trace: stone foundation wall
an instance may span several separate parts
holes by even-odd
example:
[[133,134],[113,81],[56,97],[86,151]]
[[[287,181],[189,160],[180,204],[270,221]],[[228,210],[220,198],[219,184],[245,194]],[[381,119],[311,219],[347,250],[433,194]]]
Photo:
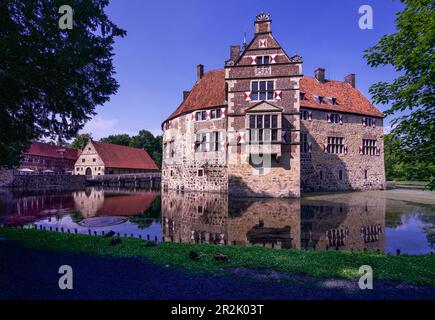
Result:
[[69,175],[16,175],[8,184],[2,185],[2,187],[22,189],[30,189],[51,188],[74,189],[85,188],[86,178],[85,176]]
[[[311,145],[311,153],[301,153],[301,192],[333,191],[386,189],[384,164],[384,151],[382,119],[377,118],[376,126],[363,126],[362,121],[363,115],[342,114],[343,124],[327,122],[327,112],[319,110],[312,110],[312,120],[301,120],[301,133],[307,133],[308,141]],[[325,153],[324,146],[328,137],[344,137],[344,143],[347,148],[347,154],[343,153],[339,154]],[[380,150],[380,155],[360,155],[360,147],[363,139],[375,139]],[[343,175],[340,180],[340,169]],[[365,170],[368,174],[365,179]]]

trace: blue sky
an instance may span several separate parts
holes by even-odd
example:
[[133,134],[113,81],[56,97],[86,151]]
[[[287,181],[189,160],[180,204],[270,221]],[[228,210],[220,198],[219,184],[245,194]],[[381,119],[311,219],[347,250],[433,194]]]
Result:
[[[377,69],[370,69],[363,58],[363,51],[378,41],[383,34],[395,32],[394,22],[396,14],[403,7],[399,1],[385,0],[306,0],[302,1],[254,0],[190,0],[176,1],[112,0],[107,12],[110,18],[128,33],[126,37],[116,41],[114,63],[120,88],[107,104],[97,108],[97,115],[87,124],[82,132],[91,132],[96,139],[112,134],[122,133],[135,134],[143,128],[160,135],[160,124],[181,102],[183,90],[190,90],[196,79],[196,64],[204,63],[206,71],[221,68],[229,55],[229,45],[242,43],[245,31],[248,43],[253,36],[255,16],[262,11],[270,13],[272,20],[272,32],[289,55],[298,54],[303,57],[303,74],[311,76],[317,67],[325,67],[327,78],[341,80],[349,73],[356,73],[357,87],[369,98],[368,89],[371,84],[382,80],[389,81],[395,77],[395,71],[389,67]],[[373,8],[373,30],[362,30],[358,27],[359,7],[366,4]],[[386,106],[378,106],[382,111]]]

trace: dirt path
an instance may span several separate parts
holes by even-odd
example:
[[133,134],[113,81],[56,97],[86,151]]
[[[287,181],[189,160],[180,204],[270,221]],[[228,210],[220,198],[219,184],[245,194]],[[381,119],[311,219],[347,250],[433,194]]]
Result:
[[[160,300],[175,299],[190,299],[194,300],[213,299],[272,299],[276,300],[301,299],[305,300],[326,299],[435,299],[435,288],[388,283],[384,281],[374,281],[374,290],[360,290],[354,282],[345,280],[327,279],[298,275],[289,276],[285,274],[251,270],[230,270],[232,275],[227,276],[197,275],[176,271],[169,267],[157,266],[137,258],[108,258],[78,254],[31,250],[12,242],[2,241],[0,245],[0,299],[156,299]],[[62,291],[58,287],[59,274],[57,269],[62,265],[71,265],[74,272],[74,289]]]

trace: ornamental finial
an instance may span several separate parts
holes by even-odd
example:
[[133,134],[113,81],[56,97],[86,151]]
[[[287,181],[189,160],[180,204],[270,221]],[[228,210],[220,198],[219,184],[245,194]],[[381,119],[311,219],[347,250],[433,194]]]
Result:
[[256,16],[256,20],[257,22],[264,21],[270,21],[270,14],[268,13],[263,12],[261,13]]

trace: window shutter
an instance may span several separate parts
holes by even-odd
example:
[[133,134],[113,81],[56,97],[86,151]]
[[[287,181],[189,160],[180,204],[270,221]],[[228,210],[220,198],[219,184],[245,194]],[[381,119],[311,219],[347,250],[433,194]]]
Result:
[[339,115],[339,122],[341,126],[343,123],[343,115]]
[[373,127],[376,127],[376,119],[373,119]]
[[256,58],[258,57],[254,56],[251,56],[253,57],[250,57],[252,61],[251,60],[251,65],[256,65]]
[[287,143],[286,136],[286,131],[284,130],[283,129],[281,134],[282,138],[282,143]]
[[344,145],[344,154],[346,154],[347,156],[348,152],[348,146],[346,145]]
[[376,147],[376,155],[379,156],[380,156],[380,148],[378,147]]
[[270,64],[272,64],[276,63],[276,60],[277,54],[272,54],[274,55],[270,55]]
[[275,100],[281,100],[282,98],[282,91],[277,90],[274,92],[274,96]]
[[362,155],[363,155],[363,146],[359,146],[359,154]]
[[225,143],[226,142],[222,141],[220,143],[220,150],[223,151],[225,150]]
[[308,120],[311,121],[312,121],[312,111],[308,111]]
[[310,143],[312,142],[308,143],[308,153],[312,153],[312,143]]
[[227,108],[221,108],[221,115],[220,113],[221,117],[221,118],[225,118],[226,116],[226,114]]
[[244,132],[239,132],[241,133],[238,133],[237,139],[237,143],[240,144],[245,143],[244,134]]
[[366,118],[364,117],[362,117],[362,125],[365,126],[366,126],[366,120],[365,122]]
[[206,113],[206,120],[210,120],[211,111],[209,110],[207,110]]
[[259,42],[259,48],[266,48],[267,46],[267,39],[260,39]]
[[331,113],[327,113],[327,122],[329,122],[330,124],[331,120]]
[[196,114],[194,111],[192,114],[192,118],[191,119],[192,121],[196,121]]
[[328,153],[328,144],[326,143],[324,143],[324,153]]
[[251,101],[252,99],[251,93],[253,92],[246,92],[245,91],[244,96],[245,101]]

